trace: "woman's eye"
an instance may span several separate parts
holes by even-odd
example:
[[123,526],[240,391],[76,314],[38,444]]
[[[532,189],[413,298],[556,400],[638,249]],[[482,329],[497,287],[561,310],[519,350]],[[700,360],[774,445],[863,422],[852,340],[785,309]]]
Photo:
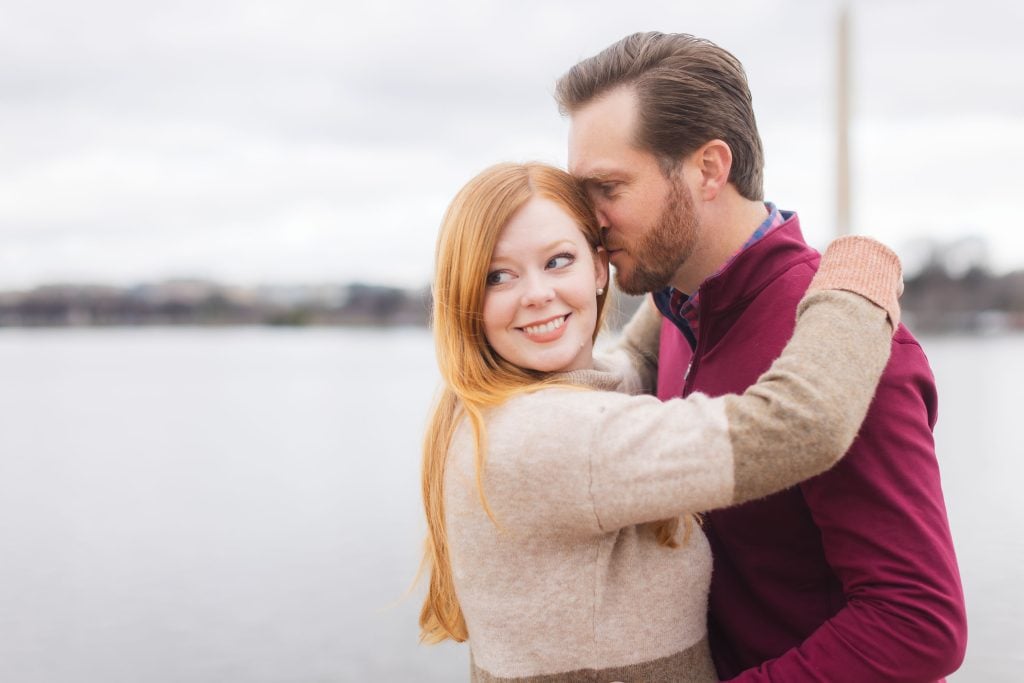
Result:
[[552,269],[556,269],[563,268],[569,265],[574,261],[574,257],[569,254],[559,254],[548,261],[547,268]]
[[616,185],[615,183],[604,183],[599,186],[600,191],[604,197],[609,197],[613,196]]
[[511,274],[506,271],[493,271],[487,275],[486,281],[488,286],[491,286],[503,284],[511,280]]

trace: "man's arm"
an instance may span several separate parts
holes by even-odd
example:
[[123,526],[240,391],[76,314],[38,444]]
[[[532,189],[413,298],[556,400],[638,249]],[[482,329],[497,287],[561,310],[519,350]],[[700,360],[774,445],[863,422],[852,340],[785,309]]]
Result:
[[966,619],[959,574],[946,517],[932,435],[935,413],[935,382],[920,347],[905,332],[894,339],[892,356],[860,434],[844,459],[834,469],[804,483],[801,489],[822,536],[826,559],[841,582],[848,603],[798,646],[731,680],[735,681],[822,681],[835,682],[934,681],[956,670],[962,661],[966,644]]
[[658,371],[658,350],[662,317],[655,306],[651,297],[646,296],[625,327],[615,343],[595,356],[595,365],[600,369],[612,371],[622,376],[622,381],[618,391],[631,394],[653,393],[656,387]]

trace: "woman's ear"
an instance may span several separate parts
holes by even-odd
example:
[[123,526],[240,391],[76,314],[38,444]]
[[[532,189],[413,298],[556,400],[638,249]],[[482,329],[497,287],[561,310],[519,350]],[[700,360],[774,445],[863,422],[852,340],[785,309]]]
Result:
[[594,255],[595,271],[595,285],[596,289],[607,289],[609,278],[609,259],[607,250],[602,246],[598,246]]

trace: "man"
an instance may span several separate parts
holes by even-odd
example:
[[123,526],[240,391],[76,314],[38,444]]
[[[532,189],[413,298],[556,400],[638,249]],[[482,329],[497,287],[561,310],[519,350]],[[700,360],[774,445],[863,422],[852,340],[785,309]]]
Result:
[[[744,71],[736,58],[710,42],[685,35],[633,34],[572,68],[556,85],[560,109],[570,117],[569,166],[592,196],[621,289],[630,293],[651,292],[664,317],[659,355],[659,397],[666,398],[698,392],[713,395],[742,391],[767,369],[793,331],[796,305],[817,267],[819,255],[803,241],[797,216],[763,201],[763,154]],[[705,527],[715,557],[709,611],[709,636],[719,677],[740,681],[934,681],[955,670],[962,661],[967,637],[962,591],[943,501],[932,435],[937,410],[934,380],[920,346],[903,326],[894,337],[892,355],[857,441],[835,469],[771,497],[707,515]]]

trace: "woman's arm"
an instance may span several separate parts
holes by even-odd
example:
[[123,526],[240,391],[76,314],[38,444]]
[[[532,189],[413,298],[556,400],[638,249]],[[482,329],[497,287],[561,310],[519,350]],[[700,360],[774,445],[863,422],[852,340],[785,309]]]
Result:
[[[649,434],[647,456],[637,454],[636,463],[646,487],[620,486],[628,474],[622,467],[626,450],[644,447],[637,440],[625,445],[603,428],[592,456],[596,512],[603,528],[613,528],[688,511],[698,511],[735,504],[781,490],[828,469],[846,452],[860,427],[890,353],[891,337],[900,317],[896,299],[903,285],[896,255],[873,240],[857,237],[836,240],[823,257],[820,269],[799,307],[797,329],[778,360],[743,394],[704,400],[706,415],[653,418],[636,415],[629,428],[616,417],[608,422],[608,429],[621,433],[638,427]],[[686,442],[688,455],[674,449]]]
[[525,524],[538,531],[604,532],[630,525],[733,504],[779,490],[828,469],[848,449],[863,419],[889,355],[891,336],[900,315],[895,301],[902,286],[898,261],[893,253],[875,241],[857,237],[837,240],[824,255],[820,270],[799,307],[796,329],[779,360],[744,394],[714,398],[698,395],[662,402],[652,397],[619,395],[614,393],[551,390],[513,399],[488,421],[489,449],[484,486],[500,523]]
[[[761,497],[793,485],[827,469],[849,449],[863,421],[891,352],[891,337],[900,323],[898,298],[904,288],[898,259],[891,251],[864,237],[847,237],[834,242],[823,257],[821,266],[798,308],[798,318],[817,328],[813,335],[795,333],[781,355],[764,375],[741,395],[724,397],[735,464],[734,504]],[[870,322],[862,330],[850,324],[869,300],[886,311],[888,327],[872,332]],[[835,302],[829,307],[815,304],[827,298]],[[858,293],[868,298],[851,298],[850,293]]]

